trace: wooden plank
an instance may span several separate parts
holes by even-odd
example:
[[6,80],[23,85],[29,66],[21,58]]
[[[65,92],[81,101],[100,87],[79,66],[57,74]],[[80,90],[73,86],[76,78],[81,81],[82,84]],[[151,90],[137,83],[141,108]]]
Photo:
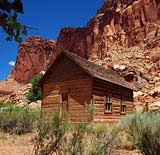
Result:
[[113,93],[116,94],[120,95],[121,96],[131,97],[132,99],[133,94],[132,90],[126,88],[112,83],[101,81],[103,80],[97,80],[97,79],[93,81],[93,88],[97,88],[98,87],[103,88],[107,91],[108,89],[108,91]]
[[53,101],[51,102],[58,101],[59,102],[60,101],[60,97],[57,97],[59,98],[52,96],[51,96],[44,98],[43,101]]
[[96,101],[104,101],[105,100],[105,96],[104,95],[102,96],[97,96],[93,95],[93,99]]
[[45,108],[55,108],[59,107],[59,104],[46,104],[41,107]]
[[109,115],[105,114],[107,115],[99,115],[95,118],[102,119],[106,120],[105,119],[107,120],[108,119],[120,119],[121,116],[120,115],[118,116],[119,115],[115,116]]
[[76,85],[78,80],[78,84],[82,85],[80,84],[84,85],[82,84],[91,84],[91,79],[89,78],[84,78],[82,79],[71,80],[60,82],[52,83],[48,84],[44,84],[44,86],[50,88],[54,88],[55,90],[57,84],[58,85],[65,85],[63,86],[69,85],[73,85],[74,87],[75,83]]

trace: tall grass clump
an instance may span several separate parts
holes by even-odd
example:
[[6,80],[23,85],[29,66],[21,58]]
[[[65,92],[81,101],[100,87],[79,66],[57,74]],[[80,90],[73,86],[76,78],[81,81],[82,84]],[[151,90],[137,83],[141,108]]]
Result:
[[11,133],[12,134],[22,134],[30,132],[32,132],[35,127],[35,123],[37,119],[38,116],[40,116],[38,111],[37,111],[30,109],[20,107],[16,106],[15,105],[14,103],[10,102],[6,104],[2,104],[1,102],[0,111],[0,130],[3,132]]
[[160,113],[152,112],[135,112],[131,114],[126,116],[121,122],[121,126],[124,132],[128,135],[128,139],[134,143],[136,147],[140,150],[143,155],[159,155],[160,153]]

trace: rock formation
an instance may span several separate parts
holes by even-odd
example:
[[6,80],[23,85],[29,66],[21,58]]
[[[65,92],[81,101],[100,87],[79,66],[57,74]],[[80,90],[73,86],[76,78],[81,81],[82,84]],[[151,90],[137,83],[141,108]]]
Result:
[[147,40],[152,38],[157,35],[160,25],[160,1],[156,0],[105,0],[104,4],[98,11],[95,17],[92,18],[88,23],[86,27],[82,28],[63,28],[61,31],[57,41],[57,50],[65,49],[76,53],[87,58],[90,57],[94,57],[103,58],[107,56],[107,51],[113,46],[117,46],[119,45],[125,47],[129,47],[137,45],[143,43],[147,42]]
[[[152,41],[158,34],[160,27],[160,1],[156,0],[105,0],[103,5],[98,11],[95,17],[92,18],[84,28],[63,28],[60,33],[57,42],[50,40],[45,40],[41,38],[37,37],[29,37],[24,44],[19,45],[17,60],[15,66],[10,75],[10,77],[14,78],[15,80],[27,82],[32,78],[34,74],[42,70],[46,70],[48,65],[56,56],[62,49],[66,50],[71,51],[86,58],[95,59],[93,58],[98,58],[102,59],[109,56],[108,51],[113,47],[117,48],[119,46],[125,48],[130,47],[148,42],[150,40]],[[150,46],[153,46],[153,43],[150,43]]]
[[136,106],[144,104],[155,105],[160,104],[159,90],[160,86],[160,10],[160,0],[105,0],[103,6],[98,11],[95,17],[90,20],[84,28],[73,28],[71,27],[63,28],[60,32],[57,42],[51,40],[47,40],[37,37],[29,37],[26,42],[20,45],[15,66],[8,79],[13,79],[17,81],[28,82],[37,73],[43,70],[45,71],[56,56],[63,49],[73,52],[107,68],[111,68],[119,73],[128,81],[135,85],[139,91],[134,94]]
[[55,41],[50,40],[46,40],[39,37],[29,37],[24,43],[20,44],[18,50],[18,54],[15,66],[11,72],[9,78],[12,78],[17,81],[22,82],[29,82],[33,77],[33,76],[41,71],[45,71],[50,62],[50,61],[55,55],[54,56],[55,48]]

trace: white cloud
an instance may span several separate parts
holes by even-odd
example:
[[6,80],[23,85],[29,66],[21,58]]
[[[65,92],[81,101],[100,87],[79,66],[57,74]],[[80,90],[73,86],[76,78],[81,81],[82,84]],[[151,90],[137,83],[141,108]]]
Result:
[[14,61],[10,61],[7,63],[11,66],[14,66],[15,64],[15,62]]

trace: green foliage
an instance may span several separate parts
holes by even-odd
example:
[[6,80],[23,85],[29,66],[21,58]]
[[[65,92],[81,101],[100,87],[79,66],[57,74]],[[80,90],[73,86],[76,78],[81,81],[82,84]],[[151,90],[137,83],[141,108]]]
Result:
[[143,155],[159,155],[160,153],[160,113],[148,112],[136,112],[134,113],[129,115],[124,118],[121,123],[122,128],[128,135],[129,140],[133,142],[137,147],[139,149],[140,149]]
[[4,105],[0,107],[0,129],[1,131],[13,134],[22,134],[30,132],[35,128],[35,123],[37,119],[38,115],[39,117],[39,113],[37,110],[37,112],[31,109],[28,109],[20,107],[14,105],[14,103],[10,102],[6,104],[2,104]]
[[91,101],[85,104],[86,110],[89,114],[89,118],[90,120],[88,121],[93,121],[94,114],[95,110],[94,101],[92,99]]
[[1,101],[0,102],[0,109],[4,109],[3,108],[15,105],[15,103],[13,102],[9,102],[5,103]]
[[38,122],[37,129],[37,135],[35,139],[35,143],[34,147],[35,155],[48,155],[52,154],[57,151],[58,148],[60,148],[61,141],[65,134],[69,128],[69,123],[68,118],[66,115],[62,115],[65,117],[62,119],[57,111],[53,114],[54,115],[49,117],[45,116],[41,117]]
[[42,98],[42,89],[38,86],[38,82],[39,82],[43,75],[42,74],[39,74],[35,75],[35,76],[30,82],[32,85],[32,87],[26,97],[27,97],[29,103],[34,102],[38,100],[41,100]]
[[0,27],[1,27],[3,32],[5,32],[8,36],[6,38],[7,41],[10,41],[14,39],[16,41],[20,43],[21,43],[22,39],[21,35],[27,35],[27,28],[26,26],[22,26],[18,21],[18,15],[24,13],[23,10],[23,5],[21,0],[15,0],[11,2],[8,0],[0,0]]
[[37,86],[43,75],[44,74],[40,74],[40,73],[34,76],[34,77],[30,82],[33,86]]
[[53,116],[54,117],[50,116],[50,118],[46,117],[43,116],[39,121],[37,128],[37,135],[35,141],[35,154],[38,155],[50,155],[54,154],[61,155],[113,155],[114,153],[113,151],[115,147],[117,141],[119,130],[114,126],[116,128],[112,128],[105,125],[97,124],[87,124],[83,122],[77,123],[70,123],[68,117],[62,118],[60,118],[59,112],[55,112]]

